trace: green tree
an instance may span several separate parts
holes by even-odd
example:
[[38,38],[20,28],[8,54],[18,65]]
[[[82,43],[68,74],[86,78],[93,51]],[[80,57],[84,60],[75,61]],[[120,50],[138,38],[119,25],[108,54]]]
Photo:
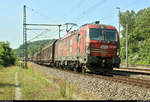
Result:
[[127,10],[126,12],[121,12],[120,14],[120,18],[119,16],[120,20],[120,23],[123,29],[121,32],[122,36],[121,41],[121,46],[120,44],[121,48],[121,56],[124,60],[126,56],[125,53],[126,38],[126,24],[128,24],[128,37],[129,41],[128,39],[129,43],[129,47],[130,51],[129,49],[129,54],[133,52],[134,52],[134,51],[137,47],[134,45],[132,44],[135,43],[133,44],[137,43],[133,41],[136,41],[134,40],[135,36],[134,38],[134,33],[133,33],[135,28],[134,24],[135,25],[136,14],[132,9],[131,11]]
[[121,12],[120,15],[119,19],[120,17],[120,23],[123,28],[123,31],[122,29],[121,33],[124,38],[125,36],[126,32],[125,34],[126,30],[126,24],[128,24],[128,31],[129,33],[133,33],[134,27],[135,29],[134,23],[135,25],[136,14],[133,10],[129,11],[128,9],[126,12]]
[[[41,40],[28,43],[28,52],[29,56],[32,56],[37,52],[46,46],[50,43],[55,41],[57,39],[50,39],[48,40]],[[15,53],[18,57],[21,57],[23,54],[23,49],[22,51],[23,46],[21,44],[20,47],[18,49],[14,49]]]
[[136,40],[138,41],[139,45],[139,49],[138,53],[139,51],[140,60],[143,60],[145,64],[146,62],[147,64],[150,63],[150,7],[146,8],[142,10],[140,10],[137,14],[135,25],[136,29],[135,27],[134,33],[136,36]]
[[126,38],[125,36],[126,26],[124,25],[128,24],[128,35],[129,53],[129,63],[133,62],[134,63],[136,62],[142,64],[150,64],[150,22],[150,7],[147,8],[139,10],[136,14],[132,9],[131,11],[121,12],[120,17],[120,22],[123,29],[121,32],[122,33],[121,44],[121,55],[122,59],[125,59],[126,55],[125,54],[125,50]]
[[0,65],[7,66],[15,64],[16,58],[16,57],[14,53],[10,47],[8,46],[10,45],[9,42],[0,42]]

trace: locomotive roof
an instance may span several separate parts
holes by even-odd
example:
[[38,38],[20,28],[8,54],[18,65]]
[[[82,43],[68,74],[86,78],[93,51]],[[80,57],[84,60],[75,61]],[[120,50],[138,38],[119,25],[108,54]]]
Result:
[[58,40],[62,40],[74,34],[77,34],[75,33],[83,29],[87,28],[91,28],[96,27],[97,28],[101,27],[103,29],[116,29],[115,26],[102,24],[93,24],[89,23],[91,24],[85,24],[80,27],[76,30],[70,32],[63,37]]
[[108,29],[116,29],[115,26],[103,24],[84,24],[86,25],[82,25],[79,29],[83,29],[87,27],[90,28],[94,28],[92,27],[96,28],[95,27],[97,28]]

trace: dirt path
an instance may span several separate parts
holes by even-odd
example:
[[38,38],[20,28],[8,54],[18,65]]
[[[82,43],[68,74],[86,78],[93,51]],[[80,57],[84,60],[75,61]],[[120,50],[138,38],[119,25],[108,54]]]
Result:
[[15,100],[21,100],[21,89],[19,85],[18,78],[18,67],[15,74]]

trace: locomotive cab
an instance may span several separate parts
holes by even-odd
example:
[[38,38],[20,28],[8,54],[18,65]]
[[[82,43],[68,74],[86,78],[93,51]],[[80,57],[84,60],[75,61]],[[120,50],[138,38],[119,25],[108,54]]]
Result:
[[[121,61],[119,56],[120,52],[120,46],[119,35],[115,27],[107,25],[92,24],[88,26],[88,28],[85,33],[86,39],[86,54],[88,55],[87,60],[87,66],[91,67],[95,66],[95,69],[93,70],[102,71],[109,71],[113,70],[113,67],[115,67],[119,68],[121,66],[119,66]],[[92,70],[91,68],[90,70]]]

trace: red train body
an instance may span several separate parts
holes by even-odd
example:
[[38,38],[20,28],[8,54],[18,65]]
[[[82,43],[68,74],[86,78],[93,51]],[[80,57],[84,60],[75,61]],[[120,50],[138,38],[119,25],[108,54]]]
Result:
[[[47,61],[57,67],[65,68],[70,69],[77,71],[81,71],[84,72],[89,71],[96,72],[94,71],[102,72],[109,71],[113,70],[113,67],[118,67],[119,69],[120,61],[119,54],[120,48],[120,44],[119,35],[115,27],[108,25],[101,25],[97,23],[94,24],[86,24],[79,28],[78,30],[70,32],[63,37],[47,47],[47,48],[52,47],[50,48],[54,50],[48,50],[44,49],[40,52],[42,57],[41,59],[42,61],[40,62],[45,63]],[[48,53],[52,53],[51,54],[53,57],[50,58],[49,56],[48,58]],[[47,53],[47,54],[44,54],[44,52]],[[51,63],[50,61],[51,58]]]

